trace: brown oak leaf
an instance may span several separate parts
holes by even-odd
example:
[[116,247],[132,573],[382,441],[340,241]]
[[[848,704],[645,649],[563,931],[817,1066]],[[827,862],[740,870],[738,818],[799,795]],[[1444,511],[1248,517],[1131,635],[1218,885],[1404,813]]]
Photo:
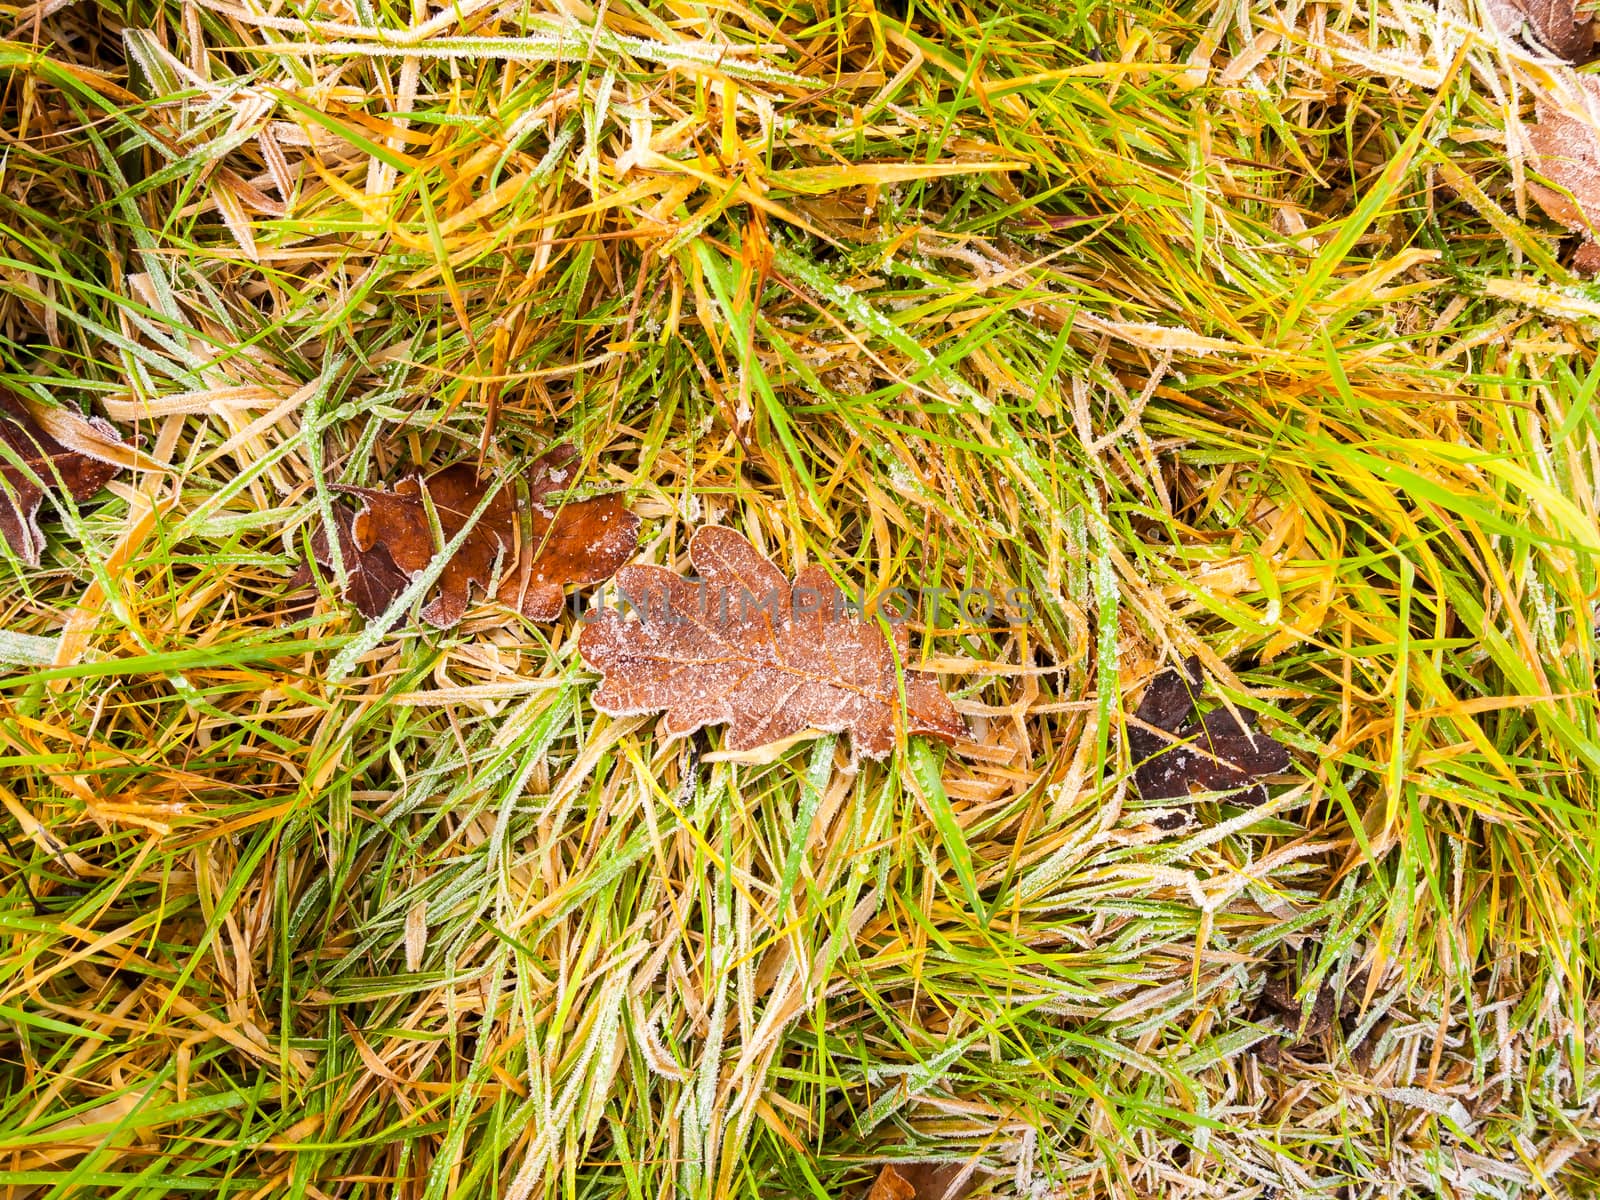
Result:
[[[1527,127],[1530,146],[1529,166],[1555,187],[1530,179],[1527,184],[1528,193],[1552,219],[1584,237],[1573,264],[1577,270],[1593,273],[1600,265],[1600,250],[1595,239],[1600,231],[1600,134],[1594,121],[1582,119],[1547,99],[1539,100],[1537,122]],[[1600,111],[1600,82],[1590,76],[1579,76],[1577,82],[1588,95],[1595,110]]]
[[[509,481],[498,489],[438,578],[435,595],[422,610],[422,617],[440,628],[456,624],[465,613],[474,586],[533,621],[554,621],[563,610],[565,585],[594,583],[610,577],[636,549],[640,521],[616,495],[562,503],[550,497],[571,487],[578,454],[569,444],[551,449],[532,464],[526,479],[526,505]],[[494,482],[463,461],[425,476],[410,475],[390,490],[339,486],[334,489],[361,500],[354,514],[336,506],[336,532],[347,570],[347,597],[369,618],[383,612],[446,544],[463,531]],[[313,554],[325,567],[333,565],[326,529],[313,540]],[[436,543],[428,512],[430,502],[445,543]]]
[[[1287,771],[1291,761],[1287,748],[1273,738],[1240,722],[1228,708],[1218,708],[1195,720],[1196,696],[1200,678],[1198,658],[1189,658],[1183,672],[1165,671],[1149,685],[1127,733],[1135,770],[1135,783],[1142,800],[1186,800],[1193,791],[1212,793],[1241,793],[1236,800],[1251,807],[1262,803],[1269,797],[1261,778]],[[1156,822],[1166,829],[1183,824],[1181,814]]]
[[1586,63],[1594,57],[1595,28],[1592,10],[1571,0],[1487,0],[1486,7],[1491,20],[1504,37],[1522,39],[1570,63]]
[[[461,532],[485,496],[488,481],[481,480],[474,465],[459,462],[424,477],[414,475],[401,480],[393,490],[340,488],[364,501],[352,522],[352,536],[359,551],[385,548],[398,568],[410,578],[426,568],[442,545],[436,545],[423,493],[424,485],[435,511],[440,531],[447,544]],[[436,582],[437,596],[422,608],[422,617],[438,627],[457,624],[466,611],[474,583],[486,592],[494,580],[497,562],[504,568],[514,553],[516,520],[514,492],[502,485]]]
[[[596,614],[579,639],[582,658],[606,677],[593,698],[597,709],[618,716],[665,710],[667,732],[679,736],[711,724],[730,724],[724,747],[738,752],[768,745],[804,731],[850,732],[855,754],[882,759],[893,747],[900,696],[895,663],[907,660],[910,639],[904,625],[894,625],[893,646],[877,625],[848,614],[843,596],[820,565],[801,569],[792,583],[738,532],[710,525],[695,532],[688,549],[698,582],[656,566],[634,565],[617,572],[617,589],[635,618],[608,609]],[[907,731],[953,741],[966,735],[965,724],[931,674],[903,669]]]
[[[122,469],[118,463],[67,447],[42,428],[22,399],[0,388],[0,438],[23,465],[19,466],[12,456],[0,455],[0,536],[29,566],[40,564],[44,540],[36,518],[46,490],[63,490],[76,502],[85,502],[99,491]],[[54,415],[60,421],[83,426],[85,436],[77,440],[86,447],[101,443],[121,443],[121,437],[112,425],[97,417],[86,418],[64,410]]]

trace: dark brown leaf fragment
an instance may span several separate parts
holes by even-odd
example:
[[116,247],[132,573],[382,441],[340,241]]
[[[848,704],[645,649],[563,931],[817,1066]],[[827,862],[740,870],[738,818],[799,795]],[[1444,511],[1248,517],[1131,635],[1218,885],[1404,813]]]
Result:
[[1291,762],[1287,747],[1265,734],[1241,723],[1228,708],[1218,708],[1195,720],[1197,692],[1200,679],[1198,658],[1189,658],[1184,672],[1164,671],[1149,686],[1128,729],[1129,748],[1135,765],[1135,784],[1144,801],[1187,800],[1193,792],[1235,794],[1235,801],[1251,807],[1266,802],[1267,792],[1261,778],[1286,772]]
[[1366,969],[1361,969],[1339,986],[1326,979],[1319,982],[1309,997],[1309,1004],[1299,996],[1292,975],[1279,974],[1269,978],[1256,1001],[1253,1020],[1274,1019],[1294,1043],[1316,1041],[1338,1025],[1345,1024],[1362,1010],[1369,974]]
[[1331,1029],[1336,1018],[1340,1015],[1338,1000],[1331,988],[1324,985],[1318,987],[1312,998],[1309,1013],[1304,1004],[1295,997],[1293,984],[1287,977],[1276,976],[1268,980],[1257,1002],[1258,1009],[1263,1016],[1269,1015],[1286,1023],[1288,1029],[1300,1040],[1311,1040],[1319,1038]]
[[[355,543],[363,553],[382,546],[408,578],[425,570],[436,552],[462,532],[487,493],[488,481],[481,482],[473,465],[462,463],[443,468],[425,479],[415,475],[399,481],[393,492],[371,489],[347,489],[364,501],[351,524]],[[515,507],[508,487],[501,486],[467,537],[437,579],[437,595],[422,609],[422,617],[438,627],[457,624],[467,609],[473,584],[487,591],[502,556],[510,553],[508,542],[515,524]],[[423,493],[424,485],[432,503],[444,542],[436,545]]]
[[916,1200],[917,1194],[916,1188],[900,1174],[894,1164],[884,1164],[866,1196],[866,1200]]
[[[0,455],[0,536],[26,564],[39,565],[44,542],[37,520],[39,507],[47,490],[67,493],[77,504],[89,500],[122,469],[118,464],[67,448],[43,430],[20,398],[0,388],[0,438],[21,462],[21,467],[9,455]],[[101,418],[63,414],[66,419],[82,422],[89,435],[83,439],[86,444],[101,441],[122,442],[119,432]]]
[[531,531],[516,566],[503,577],[498,593],[499,601],[536,621],[554,620],[561,613],[565,585],[589,586],[611,578],[637,549],[640,518],[627,510],[620,495],[603,496],[581,501],[562,503],[550,500],[551,495],[571,488],[578,459],[577,449],[565,444],[547,453],[532,466],[527,483],[531,514]]
[[[712,724],[728,724],[727,750],[752,750],[806,731],[850,732],[855,754],[881,759],[893,748],[900,701],[896,662],[906,662],[910,639],[903,625],[894,625],[893,646],[877,626],[853,616],[826,571],[814,565],[799,572],[792,583],[739,533],[712,525],[694,533],[688,549],[698,582],[654,566],[635,565],[617,572],[617,588],[637,617],[601,611],[580,638],[583,659],[606,677],[594,696],[595,707],[617,716],[665,710],[667,732],[679,736]],[[953,741],[966,735],[965,723],[929,673],[903,670],[907,731]]]

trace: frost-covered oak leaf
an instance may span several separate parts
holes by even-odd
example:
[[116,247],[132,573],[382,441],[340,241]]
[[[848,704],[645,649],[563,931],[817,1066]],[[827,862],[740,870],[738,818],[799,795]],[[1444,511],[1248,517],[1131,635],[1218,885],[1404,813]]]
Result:
[[1529,179],[1527,192],[1551,218],[1583,237],[1572,263],[1576,269],[1590,274],[1600,268],[1600,162],[1600,122],[1594,114],[1600,113],[1600,80],[1592,76],[1577,76],[1575,80],[1585,98],[1587,111],[1577,115],[1549,97],[1541,97],[1537,106],[1538,121],[1526,128],[1533,153],[1528,158],[1529,166],[1549,183]]
[[856,756],[884,758],[894,746],[903,680],[905,729],[951,742],[967,735],[965,723],[930,673],[906,669],[910,641],[903,625],[894,625],[892,638],[849,611],[841,593],[821,566],[804,567],[791,582],[740,533],[712,525],[695,531],[688,549],[698,581],[655,566],[631,565],[617,573],[616,589],[625,611],[602,610],[580,637],[580,655],[605,678],[593,697],[597,709],[618,716],[664,710],[667,733],[681,736],[707,725],[728,724],[725,749],[750,751],[810,730],[849,733]]
[[1583,63],[1592,59],[1595,43],[1595,23],[1588,4],[1578,4],[1571,0],[1487,0],[1486,9],[1497,31],[1504,37],[1523,40],[1571,63]]

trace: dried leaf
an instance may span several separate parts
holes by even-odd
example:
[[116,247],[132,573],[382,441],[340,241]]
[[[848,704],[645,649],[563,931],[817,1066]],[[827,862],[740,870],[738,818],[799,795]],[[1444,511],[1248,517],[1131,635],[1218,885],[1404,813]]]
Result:
[[[636,549],[639,521],[616,495],[560,504],[546,504],[551,494],[569,489],[578,455],[572,446],[554,447],[533,464],[527,477],[525,506],[509,483],[499,488],[437,580],[437,595],[422,609],[422,617],[441,628],[453,625],[465,614],[474,585],[533,621],[551,621],[561,615],[565,585],[593,583],[608,578]],[[399,482],[393,490],[344,487],[336,489],[361,499],[361,507],[347,519],[336,515],[341,548],[351,546],[345,565],[355,562],[348,597],[365,616],[380,614],[447,543],[461,533],[493,484],[468,463],[457,463],[425,477],[416,474]],[[428,512],[431,503],[444,543],[436,542]],[[319,562],[330,565],[325,532],[320,553],[313,545]]]
[[[365,501],[351,523],[355,546],[362,552],[385,548],[399,569],[410,578],[425,569],[442,545],[436,544],[423,492],[424,484],[446,544],[460,533],[484,498],[487,488],[471,464],[461,463],[447,467],[425,478],[414,476],[401,480],[392,492],[369,489],[343,489]],[[466,611],[474,583],[487,592],[502,558],[510,555],[515,541],[516,510],[509,488],[501,488],[437,580],[437,595],[422,609],[422,617],[435,625],[446,628],[458,622]]]
[[916,1200],[917,1194],[916,1188],[902,1177],[894,1165],[885,1164],[867,1194],[866,1200]]
[[[363,616],[374,618],[385,612],[404,590],[409,578],[395,563],[388,550],[380,544],[362,552],[356,545],[351,528],[354,514],[345,506],[335,504],[332,509],[338,546],[346,575],[345,595]],[[325,568],[333,571],[335,564],[327,528],[323,526],[313,535],[311,545],[313,557]]]
[[88,500],[122,469],[116,461],[108,461],[112,447],[126,447],[114,427],[100,418],[86,418],[64,409],[51,414],[51,423],[68,432],[81,449],[70,449],[44,429],[21,398],[0,389],[0,438],[26,467],[18,466],[9,456],[0,456],[0,536],[22,560],[31,565],[39,565],[44,542],[36,517],[46,489],[64,490],[76,503]]
[[[1575,232],[1585,234],[1585,246],[1592,244],[1600,227],[1600,135],[1593,121],[1584,120],[1544,99],[1538,105],[1538,122],[1526,128],[1533,152],[1528,164],[1556,188],[1531,180],[1526,184],[1530,195],[1550,217]],[[1595,79],[1580,76],[1579,84],[1592,95],[1600,98]]]
[[1254,1019],[1273,1017],[1283,1021],[1296,1041],[1308,1041],[1318,1039],[1346,1017],[1361,1010],[1369,972],[1363,968],[1336,990],[1331,981],[1324,980],[1316,985],[1308,1005],[1296,996],[1296,987],[1289,977],[1280,974],[1269,978],[1257,1000]]
[[[1249,807],[1265,802],[1268,796],[1261,778],[1287,771],[1291,761],[1287,749],[1274,739],[1241,723],[1228,708],[1218,708],[1195,720],[1196,691],[1200,678],[1198,659],[1189,658],[1184,672],[1165,671],[1148,686],[1128,733],[1138,792],[1144,801],[1186,800],[1193,791],[1212,793],[1243,793],[1235,799]],[[1181,817],[1175,822],[1160,822],[1167,828],[1181,822]]]
[[864,1200],[961,1200],[974,1190],[978,1176],[971,1175],[957,1187],[956,1182],[965,1171],[961,1164],[945,1163],[913,1163],[909,1164],[884,1164]]
[[[843,597],[822,567],[802,569],[791,583],[739,533],[721,526],[698,529],[690,541],[690,560],[702,579],[692,580],[655,566],[629,566],[618,573],[617,585],[638,619],[607,611],[600,613],[579,639],[582,658],[606,677],[594,697],[596,708],[614,715],[634,715],[665,709],[667,731],[678,736],[711,724],[730,723],[725,748],[738,751],[755,749],[806,731],[850,732],[855,754],[881,759],[892,749],[900,700],[895,661],[906,661],[910,640],[904,626],[894,626],[893,649],[879,628],[849,614]],[[903,670],[907,731],[951,741],[966,735],[965,723],[929,673]]]
[[545,504],[550,495],[571,488],[579,454],[572,446],[561,446],[545,454],[530,470],[528,489],[532,517],[531,533],[515,570],[507,573],[499,588],[499,600],[534,620],[555,620],[563,607],[565,585],[590,585],[610,578],[637,549],[640,518],[627,510],[620,494],[574,502]]
[[406,917],[404,940],[406,967],[408,971],[414,972],[420,969],[427,943],[428,935],[427,904],[426,900],[419,900],[413,904]]
[[1592,12],[1579,13],[1574,0],[1487,0],[1486,5],[1490,18],[1503,36],[1522,39],[1571,63],[1583,63],[1592,60],[1595,43],[1595,28]]
[[1318,1038],[1330,1029],[1339,1013],[1336,999],[1331,989],[1320,985],[1314,994],[1309,1012],[1295,996],[1293,983],[1285,977],[1277,976],[1269,979],[1257,1001],[1258,1012],[1263,1016],[1269,1015],[1287,1021],[1298,1036],[1306,1040]]

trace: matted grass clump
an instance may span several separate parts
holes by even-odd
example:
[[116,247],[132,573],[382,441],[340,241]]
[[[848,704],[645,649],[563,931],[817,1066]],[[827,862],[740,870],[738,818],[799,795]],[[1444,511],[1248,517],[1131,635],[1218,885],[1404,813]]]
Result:
[[[1528,208],[1519,127],[1553,65],[1488,33],[1475,10],[1387,0],[1369,6],[804,4],[201,0],[0,6],[0,333],[5,387],[107,417],[165,470],[124,473],[97,502],[47,512],[44,566],[0,561],[0,931],[0,1196],[859,1196],[887,1161],[954,1163],[974,1196],[1575,1196],[1600,1184],[1595,954],[1600,288],[1568,270],[1564,232]],[[974,735],[948,752],[918,738],[853,772],[843,737],[730,760],[717,729],[675,741],[651,718],[597,714],[575,614],[538,626],[485,603],[445,632],[409,616],[381,635],[332,586],[291,583],[333,488],[466,458],[514,471],[561,439],[645,521],[638,561],[685,569],[688,535],[712,521],[737,528],[787,572],[818,562],[859,588],[1026,590],[1028,620],[915,619],[912,666],[937,673]],[[1193,654],[1223,696],[1293,750],[1295,768],[1260,809],[1202,801],[1172,830],[1132,788],[1126,723],[1152,676]]]

